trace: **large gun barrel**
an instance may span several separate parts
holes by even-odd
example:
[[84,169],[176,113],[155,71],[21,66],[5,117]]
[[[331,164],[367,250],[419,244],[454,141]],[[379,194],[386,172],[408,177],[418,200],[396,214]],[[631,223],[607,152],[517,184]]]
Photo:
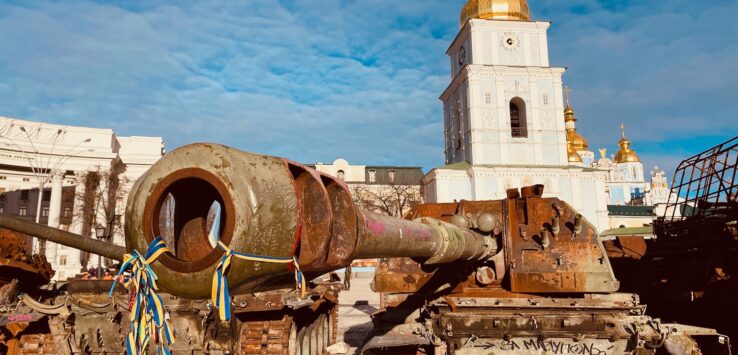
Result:
[[[127,205],[126,236],[128,249],[144,250],[154,237],[161,236],[172,251],[161,256],[153,267],[159,277],[161,286],[171,292],[187,297],[207,297],[211,291],[210,283],[215,267],[225,252],[215,244],[219,241],[235,252],[274,257],[296,256],[300,267],[309,277],[347,266],[355,259],[385,257],[413,257],[428,263],[440,263],[463,259],[468,260],[483,259],[497,252],[492,238],[435,220],[409,221],[361,211],[355,205],[346,184],[342,181],[295,162],[280,158],[253,154],[216,144],[193,144],[174,150],[152,167],[134,186]],[[283,265],[234,259],[227,279],[234,293],[277,287],[280,280],[289,280],[290,268]]]
[[[387,257],[410,257],[428,264],[437,264],[460,260],[483,260],[497,253],[496,241],[491,237],[431,218],[410,221],[358,210],[344,182],[297,163],[281,158],[253,154],[216,144],[193,144],[172,151],[153,166],[136,182],[128,198],[125,228],[126,248],[0,215],[0,226],[40,238],[118,260],[127,252],[137,251],[143,252],[156,237],[161,237],[171,251],[160,256],[151,266],[158,277],[160,286],[175,295],[191,298],[204,298],[210,295],[214,271],[224,254],[229,251],[245,254],[282,258],[296,257],[300,268],[309,277],[347,266],[355,259]],[[233,293],[270,289],[283,286],[292,271],[290,266],[234,258],[227,277]]]

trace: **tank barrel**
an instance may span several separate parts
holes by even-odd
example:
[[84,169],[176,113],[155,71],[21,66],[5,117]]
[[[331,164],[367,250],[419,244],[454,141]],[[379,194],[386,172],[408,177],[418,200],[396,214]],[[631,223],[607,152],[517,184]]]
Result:
[[428,264],[448,263],[457,260],[479,260],[491,257],[498,250],[492,238],[431,218],[413,221],[370,213],[358,209],[345,182],[298,163],[281,158],[250,153],[217,144],[193,144],[173,150],[153,166],[136,182],[129,196],[126,212],[126,243],[128,250],[145,250],[155,237],[162,237],[171,252],[162,254],[150,265],[159,278],[159,285],[171,293],[184,297],[195,298],[210,296],[213,273],[225,252],[234,252],[227,283],[234,294],[284,287],[278,280],[290,281],[290,265],[262,261],[256,262],[239,258],[238,254],[259,255],[275,260],[296,257],[300,269],[310,278],[347,266],[355,259],[391,257],[410,257]]
[[21,219],[0,214],[0,227],[37,238],[85,251],[111,259],[121,261],[125,252],[125,248],[114,244],[100,241],[58,229],[46,226]]
[[353,259],[364,259],[394,257],[410,257],[420,259],[427,264],[437,264],[460,260],[480,260],[491,257],[498,250],[492,239],[468,230],[437,220],[428,218],[417,221],[411,221],[362,211],[365,227],[361,232]]

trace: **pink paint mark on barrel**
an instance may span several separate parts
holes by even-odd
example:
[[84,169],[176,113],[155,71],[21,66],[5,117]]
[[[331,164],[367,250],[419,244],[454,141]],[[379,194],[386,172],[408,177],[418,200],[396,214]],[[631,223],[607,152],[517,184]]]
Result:
[[374,234],[376,235],[381,234],[385,231],[385,225],[380,221],[367,218],[366,221],[366,225],[369,230]]

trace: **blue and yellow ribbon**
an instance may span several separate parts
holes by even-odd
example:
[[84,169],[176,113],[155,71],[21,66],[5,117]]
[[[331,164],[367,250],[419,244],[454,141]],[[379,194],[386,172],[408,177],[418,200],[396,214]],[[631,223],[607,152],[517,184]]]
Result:
[[134,294],[134,301],[130,311],[131,319],[131,329],[126,340],[126,350],[129,355],[146,354],[146,350],[152,338],[156,341],[158,354],[171,355],[168,346],[174,343],[174,328],[170,320],[165,317],[163,302],[162,298],[156,294],[158,287],[156,283],[158,279],[150,266],[161,254],[170,251],[161,237],[157,237],[149,246],[144,256],[137,251],[124,255],[124,261],[109,293],[111,297],[118,278],[126,271],[130,270],[131,276],[125,285],[129,289],[133,286]]
[[296,257],[278,257],[262,256],[244,253],[234,252],[222,242],[218,241],[217,247],[224,251],[224,254],[216,268],[213,279],[211,297],[214,305],[218,310],[221,321],[230,321],[231,315],[230,295],[226,276],[231,263],[232,256],[245,260],[260,262],[273,263],[293,264],[295,269],[295,279],[298,290],[300,290],[301,297],[304,297],[307,287],[305,278],[299,267],[298,261]]

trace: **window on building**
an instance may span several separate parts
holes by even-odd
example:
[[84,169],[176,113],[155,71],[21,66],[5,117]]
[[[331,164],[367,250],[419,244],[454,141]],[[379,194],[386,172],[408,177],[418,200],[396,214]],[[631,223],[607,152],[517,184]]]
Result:
[[389,182],[392,183],[396,182],[395,181],[395,176],[396,174],[395,170],[389,170],[388,173]]
[[62,266],[66,265],[67,263],[67,257],[66,255],[63,255],[59,256],[59,265]]
[[30,180],[30,178],[23,178],[22,181],[25,182],[29,182]]
[[27,216],[27,207],[25,206],[20,206],[19,208],[18,215],[21,216]]
[[22,190],[21,193],[21,200],[27,201],[29,198],[29,190]]
[[369,182],[376,182],[376,170],[369,170]]
[[485,95],[485,103],[487,104],[491,104],[491,93],[487,92]]
[[48,202],[50,201],[51,193],[50,191],[44,191],[43,196],[43,200],[44,202]]
[[70,207],[65,207],[63,211],[63,217],[68,218],[70,218],[72,215],[71,211],[72,212]]
[[0,176],[0,180],[7,180],[7,176]]
[[338,179],[343,180],[345,180],[345,172],[343,170],[339,170],[337,173],[337,175]]
[[549,96],[548,94],[543,94],[543,104],[545,105],[549,105],[550,101]]
[[526,108],[525,101],[518,97],[515,97],[510,102],[510,120],[512,135],[512,137],[521,138],[527,138],[528,134],[527,129],[527,125]]
[[49,207],[43,207],[41,211],[41,217],[49,217]]

